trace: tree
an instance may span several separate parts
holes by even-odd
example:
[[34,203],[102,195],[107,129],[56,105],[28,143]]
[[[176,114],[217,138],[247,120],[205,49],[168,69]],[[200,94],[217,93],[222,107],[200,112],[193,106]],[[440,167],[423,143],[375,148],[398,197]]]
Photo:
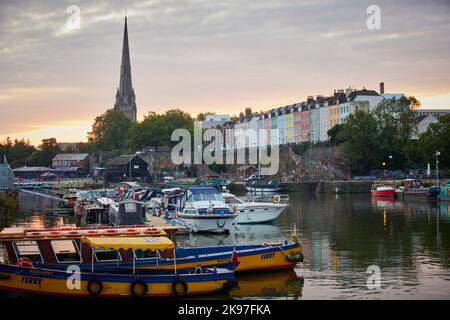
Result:
[[213,112],[204,112],[206,113],[201,113],[197,114],[196,119],[198,121],[204,121],[208,115],[215,115],[215,113]]
[[151,112],[145,117],[143,121],[134,125],[129,129],[127,143],[129,147],[130,151],[136,151],[144,147],[149,146],[157,147],[162,146],[173,146],[179,142],[175,141],[174,143],[171,139],[172,132],[177,129],[186,129],[193,135],[194,121],[189,114],[178,109],[172,109],[163,114],[158,114]]
[[101,115],[96,117],[92,126],[92,131],[88,133],[88,141],[93,144],[95,150],[107,151],[120,150],[124,148],[127,135],[129,129],[132,125],[132,121],[125,116],[122,112],[112,109],[110,109]]
[[59,147],[55,138],[42,139],[42,143],[38,146],[36,151],[31,155],[30,159],[30,163],[36,166],[45,166],[50,167],[52,163],[52,159],[61,151]]
[[434,155],[436,151],[440,152],[439,160],[440,168],[443,169],[450,169],[450,115],[440,116],[438,123],[431,123],[426,132],[421,134],[419,137],[419,143],[420,149],[422,153],[423,158],[429,163],[434,163],[435,159]]
[[329,129],[327,133],[329,138],[330,144],[333,145],[338,145],[344,142],[342,135],[343,125],[341,124],[337,124],[330,129]]
[[344,156],[354,172],[360,174],[366,174],[370,169],[379,168],[379,164],[380,160],[379,153],[380,148],[378,138],[378,130],[377,121],[373,113],[359,110],[354,113],[349,115],[343,127],[340,136],[345,142],[343,144],[343,152]]

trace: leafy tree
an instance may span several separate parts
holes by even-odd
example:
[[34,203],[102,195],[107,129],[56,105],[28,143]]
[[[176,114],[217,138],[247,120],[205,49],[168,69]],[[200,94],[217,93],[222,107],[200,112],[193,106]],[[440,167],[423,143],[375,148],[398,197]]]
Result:
[[26,165],[30,162],[30,158],[32,154],[37,150],[33,145],[31,145],[29,140],[21,139],[22,140],[15,139],[13,143],[8,136],[7,139],[2,143],[0,143],[0,157],[1,157],[0,161],[3,161],[3,156],[6,157],[10,165],[14,168]]
[[436,151],[440,151],[439,162],[440,168],[445,169],[450,169],[450,115],[446,115],[440,117],[438,122],[430,124],[427,131],[419,136],[419,142],[420,150],[422,150],[422,155],[425,160],[430,163],[434,163],[435,159],[434,155]]
[[92,131],[88,133],[88,141],[93,144],[95,150],[110,151],[119,149],[120,150],[124,148],[127,135],[129,129],[132,125],[132,121],[125,116],[122,112],[112,109],[110,109],[101,115],[96,117],[92,127]]
[[345,142],[343,144],[343,150],[344,156],[355,173],[362,174],[366,173],[371,169],[380,167],[379,146],[377,121],[373,113],[359,110],[354,113],[349,115],[343,127],[340,136]]
[[179,142],[171,141],[172,132],[177,129],[187,129],[191,134],[193,133],[194,121],[189,114],[178,109],[172,109],[162,114],[158,114],[151,112],[145,117],[143,121],[134,125],[129,129],[127,142],[128,142],[129,151],[136,151],[144,147],[149,146],[159,147],[160,146],[172,146]]
[[337,124],[330,129],[329,129],[327,133],[329,138],[330,144],[333,145],[338,145],[344,142],[343,138],[341,134],[343,129],[343,124]]
[[46,166],[50,167],[52,163],[52,159],[56,156],[57,153],[61,152],[59,147],[55,138],[42,139],[42,143],[38,146],[36,151],[31,155],[30,159],[30,163],[37,166]]
[[216,113],[212,112],[204,112],[206,113],[201,113],[197,114],[196,119],[198,121],[204,121],[208,115],[213,115]]

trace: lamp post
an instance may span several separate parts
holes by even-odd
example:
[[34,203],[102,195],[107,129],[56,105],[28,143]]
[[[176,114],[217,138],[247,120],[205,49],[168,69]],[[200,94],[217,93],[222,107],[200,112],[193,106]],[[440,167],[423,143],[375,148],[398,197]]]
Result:
[[440,153],[437,149],[435,154],[434,154],[436,158],[436,187],[439,187],[439,177],[438,164],[439,162],[438,157],[440,154]]

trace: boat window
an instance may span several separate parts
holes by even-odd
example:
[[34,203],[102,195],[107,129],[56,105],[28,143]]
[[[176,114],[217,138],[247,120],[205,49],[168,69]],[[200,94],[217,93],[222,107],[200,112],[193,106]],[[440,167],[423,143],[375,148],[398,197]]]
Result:
[[4,249],[4,245],[2,244],[0,244],[0,263],[5,263],[5,259],[4,254],[5,250]]
[[121,256],[118,250],[95,250],[94,254],[97,261],[104,262],[109,261],[113,261],[122,260]]
[[42,257],[40,252],[39,247],[36,241],[16,241],[15,243],[14,241],[14,246],[17,257],[19,259],[23,257],[27,257],[28,258],[34,262],[42,262]]
[[160,259],[161,257],[158,250],[154,251],[150,250],[145,250],[137,249],[139,250],[135,250],[135,257],[137,260],[142,259],[152,259],[156,258]]
[[78,249],[74,240],[52,240],[51,245],[55,254],[57,260],[60,264],[61,263],[80,262],[81,260],[80,255],[78,251]]
[[125,203],[125,211],[126,213],[135,212],[137,211],[137,208],[135,203]]

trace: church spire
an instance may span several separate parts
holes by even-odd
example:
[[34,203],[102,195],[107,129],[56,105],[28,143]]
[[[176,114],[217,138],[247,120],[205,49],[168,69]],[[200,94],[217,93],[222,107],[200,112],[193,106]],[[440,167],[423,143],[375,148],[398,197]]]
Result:
[[131,71],[130,56],[128,39],[127,16],[125,16],[124,31],[123,38],[122,55],[120,71],[120,78],[119,87],[116,96],[116,100],[114,108],[123,112],[131,121],[136,121],[136,107],[134,90],[132,86]]

